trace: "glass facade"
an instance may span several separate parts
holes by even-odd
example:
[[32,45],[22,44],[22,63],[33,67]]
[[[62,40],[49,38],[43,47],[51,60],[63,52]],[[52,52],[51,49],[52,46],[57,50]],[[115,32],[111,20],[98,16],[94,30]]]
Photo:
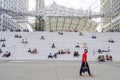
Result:
[[109,30],[116,31],[120,31],[120,0],[101,0],[101,12],[105,14],[106,15],[111,14],[111,16],[107,17],[103,17],[102,20],[102,24],[104,31],[111,31]]
[[[16,12],[23,12],[28,11],[28,0],[0,0],[0,7],[3,9],[10,10]],[[19,29],[22,27],[18,26],[19,24],[17,22],[18,19],[16,19],[13,17],[7,14],[1,14],[0,21],[1,26],[0,27],[2,29]],[[22,17],[23,19],[27,19],[27,17]]]

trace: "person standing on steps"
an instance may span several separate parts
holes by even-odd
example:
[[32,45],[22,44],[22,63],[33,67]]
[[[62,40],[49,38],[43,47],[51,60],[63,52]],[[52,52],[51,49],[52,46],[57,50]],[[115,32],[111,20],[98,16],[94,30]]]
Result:
[[83,67],[84,68],[86,65],[89,76],[93,76],[92,75],[90,71],[89,66],[87,61],[87,57],[88,49],[84,49],[84,51],[82,55],[82,59],[81,64],[82,62],[80,70],[79,75],[82,76],[82,71],[84,73]]

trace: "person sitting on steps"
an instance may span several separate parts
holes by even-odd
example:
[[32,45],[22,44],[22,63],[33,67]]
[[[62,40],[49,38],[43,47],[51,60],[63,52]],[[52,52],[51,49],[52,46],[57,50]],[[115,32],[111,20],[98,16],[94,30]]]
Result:
[[55,44],[53,43],[51,47],[51,48],[55,48]]
[[79,41],[76,46],[75,47],[75,48],[79,48],[80,46],[79,45]]
[[49,53],[48,58],[49,60],[49,58],[53,58],[53,57],[51,53]]

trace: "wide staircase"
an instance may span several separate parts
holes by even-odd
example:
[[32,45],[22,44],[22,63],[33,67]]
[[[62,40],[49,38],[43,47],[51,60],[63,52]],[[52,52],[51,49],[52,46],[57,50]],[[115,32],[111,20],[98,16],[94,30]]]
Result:
[[[72,53],[68,54],[64,54],[58,55],[56,59],[54,58],[49,60],[81,60],[81,56],[83,52],[84,49],[83,44],[86,43],[86,47],[87,47],[89,51],[88,54],[88,61],[97,61],[98,54],[99,55],[107,55],[105,54],[112,55],[113,57],[113,61],[120,61],[120,33],[116,32],[111,33],[109,32],[104,33],[92,32],[83,32],[83,35],[79,35],[79,32],[63,32],[63,35],[58,34],[58,32],[9,32],[5,31],[7,32],[0,32],[0,39],[3,38],[7,39],[6,40],[5,43],[6,47],[5,48],[1,47],[1,46],[3,43],[4,42],[0,42],[0,49],[1,48],[3,52],[0,55],[0,60],[48,60],[48,57],[48,56],[51,51],[52,55],[62,49],[70,49],[68,50]],[[37,50],[37,54],[32,54],[28,53],[28,49],[30,48],[32,49],[36,48]],[[11,52],[11,56],[7,58],[4,58],[2,57],[3,55],[6,51],[10,51]],[[108,50],[108,47],[110,47],[110,51],[108,52],[104,52],[101,54],[98,53],[98,49],[107,50]],[[80,55],[79,57],[74,57],[74,51],[78,51]],[[23,39],[29,42],[26,44],[21,43]],[[17,38],[13,37],[16,35],[20,35],[23,37],[21,38]],[[111,43],[107,41],[110,39],[114,40],[114,43]],[[45,38],[45,40],[41,40],[41,38],[42,34]],[[93,34],[94,35],[97,37],[95,39],[91,38]],[[55,48],[51,48],[51,47],[53,43],[55,44]],[[75,44],[76,46],[79,42],[79,48],[75,48]]]

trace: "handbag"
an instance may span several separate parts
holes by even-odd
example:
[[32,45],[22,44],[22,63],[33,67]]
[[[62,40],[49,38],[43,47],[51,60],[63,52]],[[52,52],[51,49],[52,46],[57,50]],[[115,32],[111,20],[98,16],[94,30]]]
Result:
[[85,65],[82,69],[83,73],[87,71],[88,71],[88,67]]

